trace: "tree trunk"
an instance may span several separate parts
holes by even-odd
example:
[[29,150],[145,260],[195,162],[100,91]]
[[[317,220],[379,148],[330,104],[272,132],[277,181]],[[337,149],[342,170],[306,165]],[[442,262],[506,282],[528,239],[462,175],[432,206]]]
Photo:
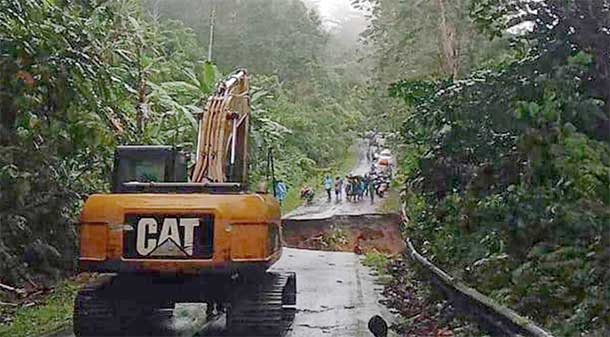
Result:
[[146,121],[149,117],[148,110],[146,92],[147,88],[146,81],[146,76],[145,71],[142,64],[142,55],[144,52],[143,48],[145,47],[141,46],[138,51],[138,100],[136,108],[137,114],[137,131],[139,136],[143,136]]
[[445,73],[449,75],[454,79],[458,78],[460,67],[460,49],[459,40],[457,34],[457,29],[452,25],[448,23],[447,16],[447,12],[445,4],[445,0],[437,0],[437,4],[439,8],[440,18],[440,36],[441,64]]
[[18,70],[17,65],[12,61],[5,59],[0,59],[0,145],[7,145],[10,143],[15,127],[15,122],[17,118],[17,108],[15,104],[15,99],[18,95],[14,94],[11,84],[12,76],[15,76]]
[[208,55],[208,62],[212,62],[213,50],[214,30],[215,26],[216,10],[215,0],[212,0],[210,14],[210,32],[209,36]]

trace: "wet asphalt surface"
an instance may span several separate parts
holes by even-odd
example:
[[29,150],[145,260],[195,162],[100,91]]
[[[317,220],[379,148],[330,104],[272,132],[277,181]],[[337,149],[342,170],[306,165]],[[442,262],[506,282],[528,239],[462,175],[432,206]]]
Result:
[[285,248],[282,258],[272,269],[284,271],[295,271],[297,275],[297,305],[296,316],[286,336],[297,337],[331,336],[335,337],[352,336],[372,336],[367,327],[368,321],[372,316],[377,314],[387,319],[392,316],[386,307],[379,303],[383,286],[376,283],[376,278],[369,268],[364,267],[360,261],[361,257],[353,253],[335,252],[326,252]]
[[[376,283],[376,275],[368,268],[363,266],[361,262],[362,257],[352,253],[320,251],[284,248],[282,259],[271,269],[275,271],[294,271],[297,275],[297,304],[294,320],[287,322],[283,337],[317,337],[321,336],[348,337],[372,336],[367,327],[368,320],[374,315],[380,315],[391,322],[392,316],[386,307],[379,303],[383,286]],[[164,336],[182,336],[186,337],[201,336],[231,336],[225,329],[225,318],[220,316],[211,322],[205,322],[205,304],[178,304],[173,313],[173,319],[170,311],[165,318],[162,313],[151,320],[151,324],[158,324],[166,327]],[[54,336],[59,337],[70,337],[74,335],[67,331]]]
[[[355,202],[350,202],[346,200],[344,192],[340,201],[335,200],[334,190],[332,193],[332,200],[329,202],[325,191],[316,196],[312,203],[308,205],[304,205],[294,210],[283,216],[283,219],[296,220],[327,219],[335,216],[348,215],[379,214],[378,208],[383,203],[383,199],[376,196],[372,204],[370,198],[365,196],[362,200]],[[360,153],[358,162],[356,166],[351,172],[355,175],[364,175],[370,171],[371,163],[366,157],[366,147],[363,141],[360,145]]]

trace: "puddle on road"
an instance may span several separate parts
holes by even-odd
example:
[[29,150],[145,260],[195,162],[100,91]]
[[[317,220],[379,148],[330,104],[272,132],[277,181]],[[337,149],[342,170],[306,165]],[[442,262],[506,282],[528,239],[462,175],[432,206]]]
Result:
[[171,324],[173,330],[176,331],[178,336],[185,337],[189,337],[195,335],[198,331],[206,322],[206,305],[202,303],[178,303],[175,308],[173,313],[174,315]]

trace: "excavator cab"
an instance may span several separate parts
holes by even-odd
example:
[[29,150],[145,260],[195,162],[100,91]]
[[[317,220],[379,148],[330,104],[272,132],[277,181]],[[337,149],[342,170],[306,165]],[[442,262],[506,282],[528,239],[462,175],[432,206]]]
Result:
[[241,69],[221,83],[201,114],[194,165],[189,168],[187,157],[182,151],[170,146],[119,146],[115,153],[111,194],[92,194],[84,204],[79,225],[80,241],[79,269],[84,272],[104,273],[104,277],[81,290],[75,300],[73,325],[76,336],[145,335],[150,333],[136,329],[143,326],[141,319],[152,315],[155,310],[171,308],[177,302],[206,302],[209,308],[226,308],[227,322],[231,330],[249,333],[256,331],[262,335],[278,335],[285,311],[296,304],[296,276],[292,273],[278,273],[266,271],[281,257],[282,240],[280,206],[272,194],[248,192],[248,141],[250,108],[248,73]]
[[112,193],[126,193],[133,192],[134,189],[130,187],[129,183],[170,183],[185,183],[188,181],[187,162],[187,158],[186,154],[176,148],[169,146],[119,146],[115,152],[114,161],[114,169],[112,179]]

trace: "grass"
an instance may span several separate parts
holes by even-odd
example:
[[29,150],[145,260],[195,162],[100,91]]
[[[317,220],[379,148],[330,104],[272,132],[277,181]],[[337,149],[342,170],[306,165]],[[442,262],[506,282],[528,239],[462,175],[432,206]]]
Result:
[[348,242],[347,236],[341,228],[336,227],[332,225],[329,232],[324,233],[322,240],[323,248],[325,248],[333,251],[338,250],[345,247]]
[[38,336],[60,330],[63,328],[70,326],[72,320],[73,306],[73,302],[76,294],[79,288],[79,284],[74,281],[65,281],[57,285],[54,292],[45,299],[40,304],[28,307],[20,307],[14,314],[14,320],[8,325],[0,325],[0,336],[22,337],[29,336]]
[[[282,206],[282,213],[285,214],[295,209],[303,204],[303,202],[300,198],[300,191],[301,187],[307,185],[312,187],[316,191],[316,195],[324,193],[322,183],[327,172],[321,172],[291,187],[288,192]],[[358,164],[359,154],[359,150],[358,143],[354,143],[347,151],[344,158],[338,162],[335,166],[330,169],[332,177],[340,176],[344,176]]]
[[384,254],[376,251],[373,251],[366,254],[364,259],[362,262],[363,265],[371,268],[377,271],[381,275],[387,274],[387,270],[389,265],[391,261],[391,258]]
[[382,203],[379,208],[380,211],[384,213],[400,213],[401,207],[400,193],[397,188],[394,187],[389,190],[387,195],[385,195]]

